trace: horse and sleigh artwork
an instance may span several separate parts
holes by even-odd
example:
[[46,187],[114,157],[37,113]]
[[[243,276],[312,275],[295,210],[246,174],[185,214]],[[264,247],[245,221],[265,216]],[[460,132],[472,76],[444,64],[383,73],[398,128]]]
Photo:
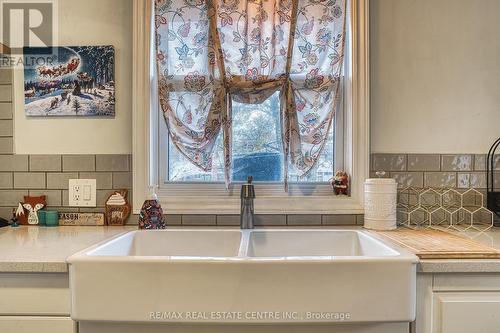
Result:
[[25,112],[26,116],[44,117],[49,116],[84,116],[115,117],[114,46],[71,46],[73,47],[24,48],[24,58],[38,59],[34,66],[24,66],[24,76]]

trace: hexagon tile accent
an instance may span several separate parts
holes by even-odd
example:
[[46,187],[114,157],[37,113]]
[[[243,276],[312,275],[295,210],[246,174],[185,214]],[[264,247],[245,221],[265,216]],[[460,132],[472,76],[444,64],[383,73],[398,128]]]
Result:
[[414,228],[455,229],[453,230],[463,231],[472,229],[478,231],[485,231],[493,227],[493,213],[484,206],[484,194],[477,190],[472,188],[465,191],[447,188],[420,188],[408,186],[400,189],[398,195],[398,202],[397,206],[398,214],[398,223],[403,226]]

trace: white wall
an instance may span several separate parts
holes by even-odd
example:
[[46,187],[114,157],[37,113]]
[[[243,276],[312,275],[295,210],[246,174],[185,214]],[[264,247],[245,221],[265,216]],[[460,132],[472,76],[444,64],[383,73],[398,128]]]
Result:
[[131,153],[131,140],[132,66],[132,0],[59,0],[59,45],[69,46],[90,45],[114,45],[115,49],[116,112],[116,117],[109,119],[75,118],[25,118],[23,107],[23,76],[22,71],[16,71],[14,79],[15,89],[15,153],[20,154],[87,154],[104,154],[109,153],[116,154]]
[[500,10],[500,0],[371,0],[371,64],[372,124],[372,152],[393,152],[474,153],[485,152],[494,140],[500,136],[500,21],[498,17]]

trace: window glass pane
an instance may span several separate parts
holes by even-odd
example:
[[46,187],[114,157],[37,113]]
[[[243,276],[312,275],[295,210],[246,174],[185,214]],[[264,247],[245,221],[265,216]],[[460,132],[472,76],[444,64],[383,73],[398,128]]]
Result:
[[224,159],[222,141],[222,132],[218,137],[214,149],[212,170],[209,172],[205,172],[194,165],[174,146],[170,140],[169,141],[168,171],[168,180],[172,182],[224,182]]
[[282,163],[283,157],[281,139],[280,112],[279,92],[278,91],[261,104],[248,104],[238,103],[233,101],[233,145],[232,149],[233,165],[233,181],[246,181],[247,176],[252,176],[255,181],[273,181],[278,182],[283,180]]
[[[233,101],[233,145],[232,149],[233,165],[233,181],[246,181],[247,176],[252,175],[255,181],[268,182],[283,182],[283,170],[282,166],[283,154],[281,139],[279,92],[278,91],[261,104],[246,104]],[[169,139],[168,180],[172,182],[224,182],[224,159],[221,133],[218,137],[213,157],[213,170],[209,172],[202,171],[189,162],[174,146]],[[326,182],[333,176],[334,138],[333,131],[330,131],[329,139],[324,148],[317,166],[304,178],[300,179],[293,167],[289,168],[289,178],[291,182]]]

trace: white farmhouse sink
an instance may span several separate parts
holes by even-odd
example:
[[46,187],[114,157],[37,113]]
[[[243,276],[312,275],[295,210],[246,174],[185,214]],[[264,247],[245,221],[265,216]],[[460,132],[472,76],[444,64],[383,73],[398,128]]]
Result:
[[248,257],[339,257],[343,257],[347,256],[352,257],[366,256],[375,257],[384,257],[397,256],[399,253],[387,246],[362,232],[356,231],[344,231],[338,230],[334,231],[316,230],[301,231],[291,230],[283,232],[283,231],[262,230],[260,231],[254,231],[250,233],[248,252]]
[[392,248],[363,230],[288,230],[268,229],[246,230],[226,229],[202,230],[171,229],[160,231],[133,231],[69,257],[72,300],[72,318],[84,322],[104,321],[153,323],[158,322],[197,323],[201,322],[252,323],[350,322],[354,323],[381,322],[410,322],[415,318],[415,286],[417,257]]

